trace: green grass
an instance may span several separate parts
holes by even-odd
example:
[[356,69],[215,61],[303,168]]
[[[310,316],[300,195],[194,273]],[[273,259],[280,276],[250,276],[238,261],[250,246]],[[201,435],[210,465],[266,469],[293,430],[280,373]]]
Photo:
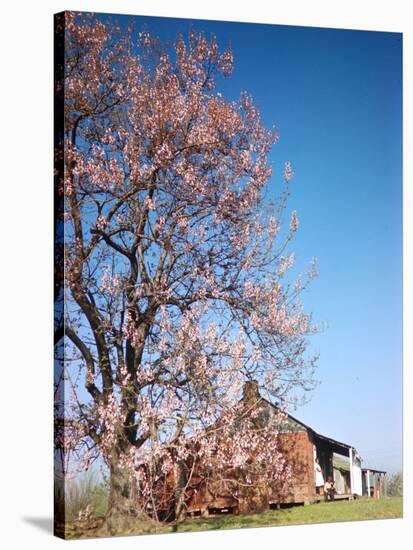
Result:
[[212,517],[207,519],[194,519],[177,526],[177,531],[182,532],[219,529],[248,528],[266,526],[310,524],[330,522],[401,518],[403,514],[401,497],[390,497],[377,500],[365,497],[352,501],[339,501],[328,503],[322,502],[307,506],[298,506],[286,509],[276,510],[259,514],[243,515],[236,516],[232,515]]
[[[215,530],[264,527],[265,526],[277,526],[311,524],[320,523],[382,519],[401,518],[403,513],[402,497],[391,497],[379,499],[371,499],[364,497],[353,501],[338,501],[326,503],[322,502],[305,506],[300,506],[254,514],[213,516],[209,518],[197,518],[189,519],[181,524],[165,524],[154,527],[148,525],[148,528],[139,532],[129,532],[124,534],[131,535],[181,532],[189,532]],[[66,525],[66,538],[86,538],[99,536],[94,529],[79,529],[74,522]]]

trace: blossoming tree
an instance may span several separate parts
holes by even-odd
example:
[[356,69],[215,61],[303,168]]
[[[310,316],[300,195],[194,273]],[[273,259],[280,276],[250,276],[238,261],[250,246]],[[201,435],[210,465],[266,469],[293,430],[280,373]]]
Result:
[[216,89],[218,79],[232,74],[233,58],[230,50],[220,51],[215,38],[192,32],[186,39],[179,35],[170,51],[146,30],[133,41],[134,34],[92,17],[65,12],[65,72],[57,86],[64,97],[64,165],[59,188],[64,204],[64,319],[65,365],[62,377],[72,390],[65,394],[65,419],[58,441],[65,454],[80,450],[82,468],[101,455],[110,473],[110,493],[106,526],[110,533],[122,532],[148,509],[142,502],[151,503],[152,517],[156,517],[159,480],[175,479],[172,495],[176,518],[182,516],[185,489],[189,480],[188,464],[209,464],[217,476],[231,468],[247,467],[253,454],[270,482],[285,474],[285,465],[276,445],[276,427],[243,422],[243,429],[232,429],[243,414],[239,402],[244,381],[256,379],[266,393],[282,403],[295,388],[309,385],[315,359],[306,357],[307,336],[313,331],[309,315],[305,314],[298,297],[315,273],[313,268],[294,281],[290,274],[295,258],[286,249],[299,224],[295,211],[283,226],[292,170],[286,162],[283,189],[275,207],[262,197],[272,174],[267,157],[278,136],[265,128],[251,98],[244,92],[238,101],[227,101]]

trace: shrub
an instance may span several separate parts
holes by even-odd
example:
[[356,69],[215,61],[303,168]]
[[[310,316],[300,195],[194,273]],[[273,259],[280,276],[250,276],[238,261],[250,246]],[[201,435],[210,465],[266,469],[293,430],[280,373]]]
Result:
[[403,496],[403,476],[402,472],[397,472],[391,476],[388,485],[388,495],[391,496]]
[[62,489],[57,483],[55,489],[55,504],[60,510],[64,504],[65,512],[65,517],[66,521],[76,521],[79,517],[79,512],[83,511],[89,506],[92,516],[102,517],[106,514],[108,495],[108,483],[105,477],[98,476],[95,471],[88,471],[75,479],[66,481],[64,495]]

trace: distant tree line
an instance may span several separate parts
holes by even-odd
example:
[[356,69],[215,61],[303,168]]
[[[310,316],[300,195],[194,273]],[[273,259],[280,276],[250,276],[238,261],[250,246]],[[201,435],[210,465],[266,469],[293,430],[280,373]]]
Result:
[[388,485],[388,491],[387,491],[389,496],[403,496],[403,477],[402,472],[397,472],[390,477]]

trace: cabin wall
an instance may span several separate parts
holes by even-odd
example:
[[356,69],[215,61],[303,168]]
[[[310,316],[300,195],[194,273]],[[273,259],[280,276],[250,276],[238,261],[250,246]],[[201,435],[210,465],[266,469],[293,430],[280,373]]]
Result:
[[307,431],[296,431],[278,434],[280,448],[286,459],[286,463],[291,472],[291,477],[283,476],[281,481],[269,486],[257,483],[250,487],[241,487],[236,497],[223,487],[221,491],[219,485],[211,481],[201,487],[191,495],[187,504],[189,513],[205,513],[209,510],[230,508],[232,512],[245,513],[263,511],[269,509],[270,505],[292,503],[308,503],[313,501],[315,496],[314,465],[314,445]]
[[313,444],[307,431],[299,431],[301,432],[287,433],[280,434],[280,445],[289,465],[291,469],[291,479],[284,491],[277,494],[274,492],[271,496],[271,502],[284,503],[303,503],[311,502],[315,495],[314,466],[314,457]]
[[360,459],[357,459],[353,460],[353,494],[355,494],[361,496],[363,495],[362,482],[362,478],[361,461]]

